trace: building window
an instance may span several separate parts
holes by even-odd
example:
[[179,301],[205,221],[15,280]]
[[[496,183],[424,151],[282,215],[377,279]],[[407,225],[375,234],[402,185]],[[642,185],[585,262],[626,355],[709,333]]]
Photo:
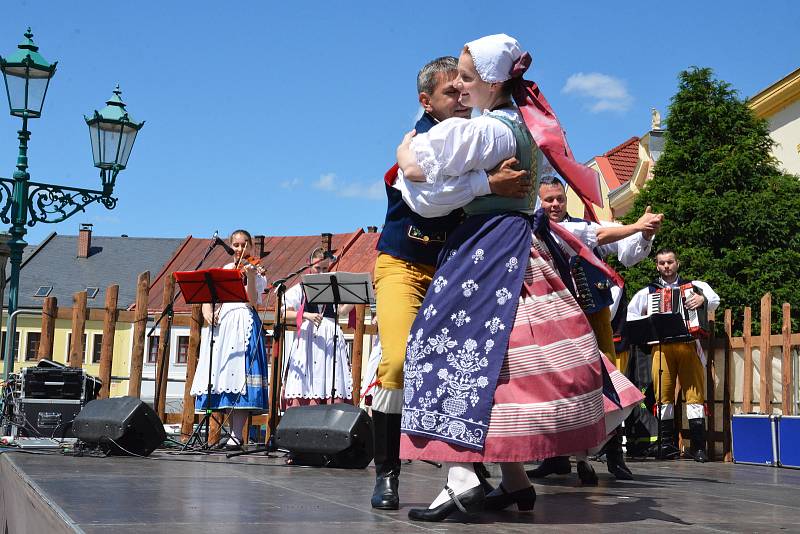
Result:
[[38,353],[40,342],[41,337],[41,333],[37,332],[28,332],[26,336],[26,345],[25,360],[27,361],[36,360]]
[[34,295],[34,297],[38,297],[43,298],[48,296],[52,290],[54,286],[40,286],[37,290]]
[[188,362],[189,336],[177,336],[177,350],[175,364],[185,364]]
[[99,291],[99,287],[87,287],[86,290],[88,299],[94,299],[97,295]]
[[147,364],[153,364],[157,363],[158,347],[160,336],[154,335],[150,336],[147,356]]
[[[83,342],[82,361],[84,364],[86,362],[87,346],[87,335],[83,333],[82,340]],[[66,361],[69,362],[71,349],[72,345],[72,332],[68,333],[67,344]]]
[[[14,361],[17,361],[19,354],[19,346],[20,332],[15,332],[13,352],[13,357]],[[2,348],[0,351],[0,359],[5,359],[5,354],[7,337],[7,333],[3,330],[1,338]]]
[[97,334],[97,333],[93,335],[93,338],[92,363],[99,363],[101,358],[102,342],[103,338],[103,334]]

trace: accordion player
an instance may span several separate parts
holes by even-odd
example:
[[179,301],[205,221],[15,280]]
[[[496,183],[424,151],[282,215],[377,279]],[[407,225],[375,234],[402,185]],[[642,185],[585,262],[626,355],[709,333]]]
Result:
[[675,287],[665,287],[657,288],[647,295],[647,315],[649,316],[655,313],[673,313],[682,315],[687,327],[688,335],[685,340],[689,340],[709,337],[708,305],[705,299],[703,305],[691,310],[686,307],[686,301],[694,292],[703,295],[702,288],[690,283],[686,283]]

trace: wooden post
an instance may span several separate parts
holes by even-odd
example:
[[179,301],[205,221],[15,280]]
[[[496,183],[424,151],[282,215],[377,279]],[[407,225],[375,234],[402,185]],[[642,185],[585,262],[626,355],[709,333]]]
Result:
[[363,345],[364,332],[365,328],[364,322],[365,316],[365,305],[358,303],[355,307],[355,322],[353,342],[352,367],[352,382],[353,386],[352,401],[354,406],[358,406],[360,402],[361,379],[362,373]]
[[128,395],[132,397],[139,398],[141,394],[141,386],[144,357],[147,316],[148,297],[150,285],[150,274],[148,270],[139,275],[137,283],[137,291],[135,307],[134,329],[133,334]]
[[751,307],[744,307],[744,314],[743,331],[744,353],[743,380],[743,400],[742,409],[744,413],[751,413],[752,409],[753,385],[753,371],[752,350],[751,327]]
[[195,418],[194,399],[191,393],[191,387],[196,370],[199,356],[202,323],[203,325],[202,305],[195,303],[192,307],[189,342],[187,358],[187,366],[183,400],[183,412],[181,426],[181,435],[187,438],[192,432]]
[[772,361],[770,340],[771,332],[771,294],[767,293],[761,298],[760,322],[761,326],[760,345],[760,364],[761,368],[760,379],[760,412],[763,414],[772,414],[771,404],[773,391],[772,376]]
[[57,297],[45,297],[43,304],[43,308],[41,332],[40,342],[37,355],[37,360],[47,359],[52,361],[53,357],[53,350],[55,327],[58,312],[57,301]]
[[732,360],[731,349],[732,323],[732,313],[731,309],[726,309],[724,315],[725,343],[725,357],[724,355],[725,367],[723,385],[723,458],[724,462],[732,462],[731,431],[732,404],[731,393],[731,378],[733,375],[731,367]]
[[225,412],[217,411],[212,414],[210,420],[209,425],[209,429],[208,444],[211,445],[216,444],[220,441],[222,422],[225,416]]
[[715,333],[716,327],[715,312],[711,310],[708,314],[710,336],[708,340],[707,362],[706,371],[706,405],[708,413],[707,422],[706,442],[705,447],[710,460],[714,461],[716,457],[716,442],[715,438],[716,434],[716,391],[714,377],[716,373],[715,362],[715,344],[716,338]]
[[793,394],[793,365],[791,355],[791,308],[789,303],[783,303],[782,308],[782,365],[781,369],[782,379],[782,414],[792,416],[794,411]]
[[83,338],[85,331],[85,325],[87,310],[87,295],[86,291],[81,291],[74,294],[73,299],[71,342],[69,353],[69,367],[82,368],[84,361],[84,345]]
[[[168,380],[170,353],[170,328],[171,316],[168,314],[162,317],[160,324],[160,334],[156,370],[156,387],[155,392],[157,401],[156,403],[158,408],[157,413],[163,422],[166,416],[166,397]],[[174,293],[175,279],[171,273],[165,280],[164,289],[163,289],[161,310],[165,309],[171,304]]]
[[99,396],[100,399],[108,398],[110,393],[110,386],[112,370],[112,363],[115,333],[117,318],[117,306],[119,286],[115,284],[107,287],[106,291],[104,324],[100,360],[99,373],[102,384]]

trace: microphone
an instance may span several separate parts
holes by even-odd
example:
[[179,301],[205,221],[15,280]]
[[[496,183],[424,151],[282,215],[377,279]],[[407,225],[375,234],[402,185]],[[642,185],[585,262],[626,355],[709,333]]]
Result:
[[218,236],[218,231],[216,231],[212,237],[213,246],[221,246],[225,251],[229,255],[234,256],[234,250]]

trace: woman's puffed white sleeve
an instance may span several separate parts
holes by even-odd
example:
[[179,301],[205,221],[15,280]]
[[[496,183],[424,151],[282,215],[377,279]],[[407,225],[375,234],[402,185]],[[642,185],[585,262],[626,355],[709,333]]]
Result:
[[445,177],[434,183],[405,180],[401,171],[398,172],[398,178],[392,186],[401,192],[402,198],[412,211],[424,217],[429,218],[445,216],[454,210],[465,206],[476,197],[491,193],[487,175],[484,170],[476,170],[457,177]]
[[411,148],[416,155],[418,164],[423,171],[428,182],[435,183],[447,176],[458,177],[476,169],[488,170],[493,168],[516,153],[516,139],[510,129],[499,120],[484,116],[471,119],[451,118],[437,124],[427,132],[414,137],[411,143]]
[[256,302],[261,303],[264,297],[264,293],[267,287],[267,280],[265,275],[256,274],[255,278],[256,294]]
[[301,296],[302,292],[300,284],[296,285],[287,290],[284,296],[284,300],[286,307],[290,308],[294,310],[298,310],[301,302]]

